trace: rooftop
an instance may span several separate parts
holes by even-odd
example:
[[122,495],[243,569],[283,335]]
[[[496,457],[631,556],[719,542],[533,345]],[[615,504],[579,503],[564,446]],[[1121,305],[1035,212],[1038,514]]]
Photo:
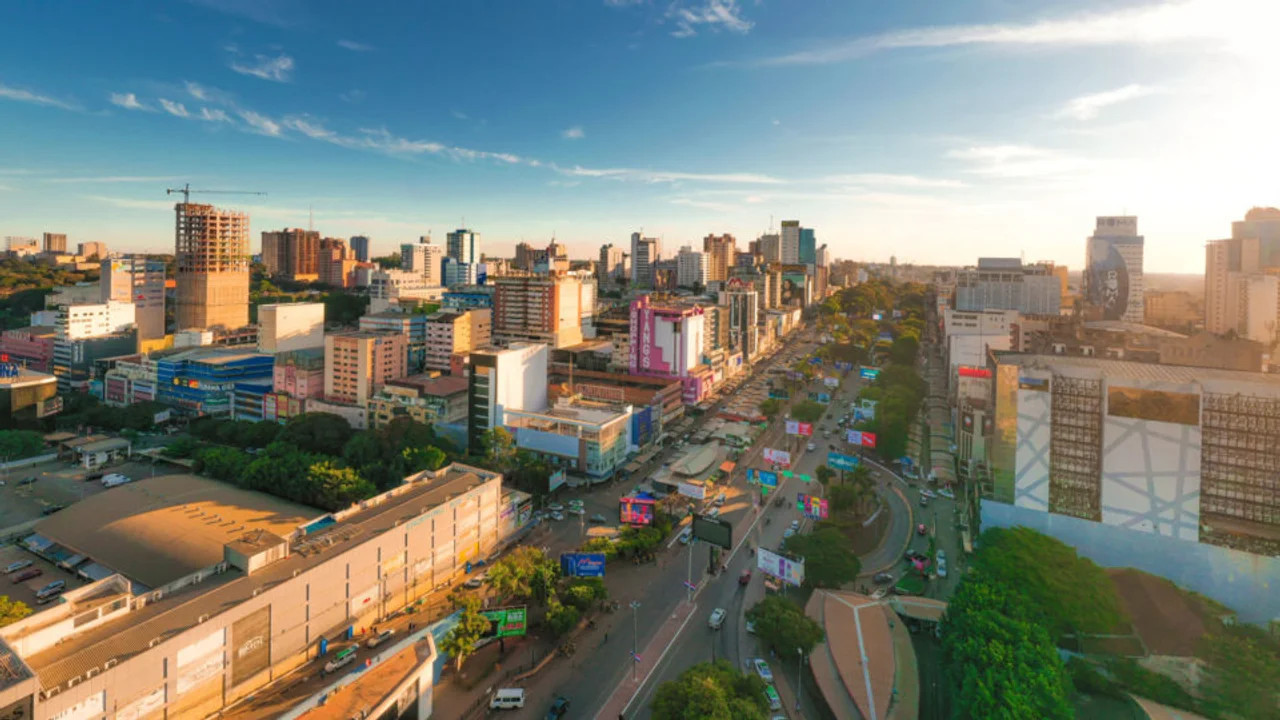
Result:
[[894,631],[890,623],[896,621],[890,609],[878,601],[857,593],[841,591],[818,590],[812,595],[805,608],[806,614],[824,627],[826,639],[816,647],[810,657],[811,667],[820,690],[837,718],[889,718],[890,702],[896,695],[898,662]]
[[430,634],[424,632],[423,639],[378,662],[371,668],[357,675],[355,680],[332,692],[325,698],[324,703],[305,712],[298,717],[302,720],[347,720],[378,705],[424,663],[434,661],[436,656]]
[[[274,586],[334,558],[344,546],[332,541],[336,538],[371,538],[394,528],[407,517],[416,516],[488,481],[476,468],[455,464],[435,473],[424,472],[405,480],[407,484],[382,495],[380,503],[372,501],[338,521],[306,536],[305,541],[293,543],[292,554],[249,576],[235,569],[206,578],[203,582],[172,592],[120,618],[70,638],[24,659],[39,677],[42,686],[47,689],[57,687],[112,659],[122,660],[147,650],[152,639],[166,639],[198,624],[202,616],[217,614],[250,599],[260,590]],[[75,506],[54,516],[70,512]],[[112,495],[116,490],[98,496]]]
[[1048,371],[1075,370],[1080,374],[1173,383],[1199,383],[1226,382],[1277,385],[1277,375],[1268,373],[1225,370],[1209,368],[1115,360],[1095,357],[1007,352],[995,352],[997,363]]
[[14,376],[10,377],[0,377],[0,386],[12,388],[15,387],[23,387],[33,385],[38,385],[43,383],[56,382],[56,375],[31,370],[23,367],[18,369],[18,373]]
[[413,388],[420,390],[424,394],[445,397],[466,392],[468,387],[468,378],[459,376],[433,376],[426,374],[419,374],[388,381],[388,385]]
[[1088,321],[1083,323],[1084,329],[1112,332],[1167,338],[1185,338],[1187,335],[1144,324],[1114,320],[1103,320],[1101,321]]
[[197,362],[207,364],[223,364],[263,357],[271,357],[270,355],[236,349],[212,347],[202,347],[181,351],[167,356],[162,359],[171,362]]
[[[306,520],[322,515],[323,511],[193,475],[170,475],[133,482],[90,496],[38,522],[35,532],[97,561],[148,587],[156,588],[223,561],[223,545],[257,529],[286,536]],[[101,443],[97,441],[81,446],[82,450]]]

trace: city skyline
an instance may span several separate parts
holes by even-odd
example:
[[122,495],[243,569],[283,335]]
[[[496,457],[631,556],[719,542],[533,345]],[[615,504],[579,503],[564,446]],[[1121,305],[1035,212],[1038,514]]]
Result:
[[[704,0],[662,4],[611,0],[551,8],[513,6],[496,15],[465,6],[398,10],[397,17],[371,16],[350,8],[205,0],[155,9],[81,9],[67,14],[57,4],[12,8],[12,21],[31,30],[0,49],[0,133],[0,234],[38,237],[47,230],[125,250],[172,252],[172,185],[267,191],[267,199],[192,197],[250,215],[254,251],[264,230],[314,225],[324,236],[370,235],[373,254],[384,255],[421,235],[470,226],[485,237],[485,251],[508,257],[521,239],[540,247],[556,236],[578,258],[593,258],[604,242],[622,246],[636,229],[674,249],[726,231],[745,243],[789,217],[815,229],[837,258],[968,264],[976,253],[1052,260],[1079,268],[1095,215],[1137,214],[1150,241],[1147,271],[1201,273],[1206,241],[1229,236],[1229,223],[1254,205],[1273,205],[1261,175],[1277,151],[1265,142],[1268,102],[1256,89],[1276,61],[1266,53],[1257,8],[1243,2],[1137,3],[1122,7],[1045,2],[1029,8],[903,6],[869,17],[855,9]],[[474,52],[449,57],[422,48],[474,36]],[[50,54],[41,39],[54,30],[86,39]]]

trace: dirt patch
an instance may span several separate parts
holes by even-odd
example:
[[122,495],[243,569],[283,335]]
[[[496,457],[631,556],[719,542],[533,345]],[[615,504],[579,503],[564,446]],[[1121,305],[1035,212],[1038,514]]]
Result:
[[869,525],[862,525],[863,519],[859,518],[850,522],[848,526],[841,528],[850,539],[851,549],[856,555],[861,556],[868,554],[876,550],[888,529],[890,517],[890,513],[887,507],[884,507]]
[[1205,635],[1207,628],[1199,601],[1168,580],[1132,569],[1107,569],[1125,611],[1151,654],[1159,655],[1193,656],[1200,639]]

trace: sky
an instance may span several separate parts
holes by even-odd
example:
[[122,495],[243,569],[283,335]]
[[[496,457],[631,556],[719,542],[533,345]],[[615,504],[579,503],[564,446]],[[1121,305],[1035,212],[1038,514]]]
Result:
[[1056,261],[1078,269],[1096,215],[1137,214],[1149,272],[1203,272],[1203,242],[1225,236],[1250,206],[1280,204],[1277,93],[1262,86],[1280,70],[1280,51],[1272,35],[1280,4],[1237,0],[1171,2],[858,0],[473,0],[462,2],[243,0],[86,3],[52,0],[0,8],[0,236],[66,232],[70,242],[105,241],[113,250],[172,251],[174,187],[265,192],[261,195],[192,194],[192,199],[249,212],[255,250],[261,231],[309,225],[329,236],[369,235],[379,255],[428,233],[440,244],[449,230],[465,225],[482,234],[484,252],[509,256],[518,241],[567,243],[574,257],[596,257],[602,243],[625,244],[633,230],[661,237],[668,253],[712,233],[732,232],[742,245],[786,219],[797,219],[842,259],[971,265],[979,255]]

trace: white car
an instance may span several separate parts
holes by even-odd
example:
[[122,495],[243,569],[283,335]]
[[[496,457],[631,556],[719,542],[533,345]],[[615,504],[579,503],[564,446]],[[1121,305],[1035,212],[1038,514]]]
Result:
[[768,663],[761,658],[755,658],[752,662],[753,667],[758,676],[767,683],[772,683],[773,679],[773,675]]
[[747,620],[745,624],[746,631],[750,634],[754,634],[756,629],[755,624],[752,620]]
[[807,450],[812,451],[816,450],[817,445],[813,442],[809,442],[807,445]]
[[716,608],[710,615],[708,621],[708,626],[714,630],[719,630],[722,626],[727,613],[723,608]]
[[935,571],[938,577],[943,578],[947,577],[947,567],[945,559],[946,558],[939,556]]
[[936,559],[940,562],[945,562],[947,558],[946,554],[944,550],[939,549],[936,553]]
[[793,520],[790,525],[790,529],[793,531],[798,531],[800,527],[800,520]]
[[102,485],[107,488],[113,487],[131,482],[131,478],[122,474],[116,473],[104,475],[101,481]]
[[579,506],[572,506],[566,511],[570,514],[578,516],[585,515],[585,509]]
[[562,513],[557,511],[553,511],[550,516],[554,520],[558,521],[562,521],[565,519],[565,515]]
[[564,510],[564,506],[559,503],[553,503],[547,506],[548,509],[554,512],[560,512]]
[[783,534],[784,539],[788,539],[796,534],[796,530],[789,528],[784,531],[784,536]]
[[947,488],[943,488],[938,491],[937,494],[942,497],[950,499],[954,499],[955,497],[954,492]]

